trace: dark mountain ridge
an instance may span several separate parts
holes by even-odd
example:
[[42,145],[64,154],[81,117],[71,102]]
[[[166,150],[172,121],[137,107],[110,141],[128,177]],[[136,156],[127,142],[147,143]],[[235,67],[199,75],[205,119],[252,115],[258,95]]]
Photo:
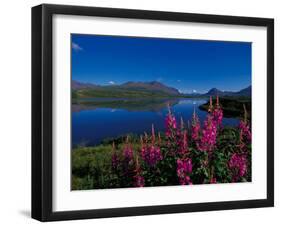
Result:
[[216,88],[213,88],[209,90],[206,94],[204,94],[202,95],[209,96],[217,96],[215,95],[222,96],[251,96],[252,90],[252,89],[251,85],[246,88],[242,89],[241,90],[237,92],[229,91],[222,91]]
[[176,89],[172,87],[167,86],[161,83],[156,81],[151,81],[153,82],[128,82],[121,85],[119,86],[122,87],[130,89],[141,90],[143,90],[141,89],[163,92],[173,95],[180,95],[180,92]]
[[251,96],[251,86],[243,89],[237,92],[227,91],[222,91],[216,88],[210,89],[207,93],[203,94],[196,93],[192,94],[184,94],[180,93],[177,89],[156,81],[148,82],[134,82],[130,81],[119,85],[98,85],[90,83],[85,83],[72,80],[72,91],[75,97],[80,97],[84,98],[91,97],[184,97],[217,96],[247,96],[247,97]]

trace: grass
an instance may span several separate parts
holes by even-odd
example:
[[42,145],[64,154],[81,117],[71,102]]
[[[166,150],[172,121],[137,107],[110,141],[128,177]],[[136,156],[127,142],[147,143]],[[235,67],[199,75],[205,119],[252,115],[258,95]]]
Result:
[[[97,146],[89,147],[85,147],[79,146],[73,149],[72,152],[72,190],[86,190],[96,188],[108,188],[121,187],[113,178],[115,174],[112,171],[111,165],[112,147],[112,140],[105,140],[103,143]],[[114,140],[116,145],[116,149],[122,150],[124,146],[124,139],[125,138],[121,137]],[[132,138],[133,150],[139,150],[141,145]]]

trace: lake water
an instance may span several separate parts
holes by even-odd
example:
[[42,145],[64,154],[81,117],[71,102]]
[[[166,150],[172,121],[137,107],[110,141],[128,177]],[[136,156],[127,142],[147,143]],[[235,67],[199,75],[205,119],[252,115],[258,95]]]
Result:
[[[141,134],[151,131],[151,125],[154,124],[155,130],[156,132],[165,130],[165,118],[167,114],[167,103],[171,106],[172,111],[176,117],[179,123],[181,116],[186,124],[188,120],[191,120],[194,109],[199,117],[201,124],[205,118],[207,113],[205,111],[201,111],[198,107],[207,102],[207,99],[159,99],[155,100],[139,99],[118,99],[109,98],[105,99],[90,99],[77,103],[72,103],[72,140],[73,146],[80,145],[90,146],[99,144],[103,140],[107,138],[115,138],[119,136],[123,136],[130,133],[137,134]],[[223,118],[223,125],[230,125],[234,126],[238,125],[238,119],[232,118]]]

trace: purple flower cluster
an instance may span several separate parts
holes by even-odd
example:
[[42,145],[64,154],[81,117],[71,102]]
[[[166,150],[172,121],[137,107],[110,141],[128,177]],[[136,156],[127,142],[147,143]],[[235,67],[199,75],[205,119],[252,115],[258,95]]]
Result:
[[187,158],[188,159],[182,159],[184,160],[178,159],[177,162],[177,175],[179,179],[179,183],[182,185],[186,185],[187,184],[191,185],[192,183],[192,182],[189,175],[187,175],[192,173],[192,163],[191,159]]
[[136,175],[134,177],[134,186],[137,187],[144,187],[145,183],[145,180],[144,177],[141,175],[142,171],[138,160],[138,156],[136,159],[136,171],[135,169]]
[[238,127],[240,130],[241,140],[251,141],[252,137],[252,135],[250,129],[250,124],[249,126],[248,121],[247,119],[248,115],[245,105],[243,105],[244,109],[244,120],[241,120]]
[[180,138],[178,142],[179,150],[179,154],[183,155],[188,153],[188,139],[187,130],[185,130],[180,133]]
[[127,137],[126,142],[124,147],[123,152],[124,159],[128,162],[133,159],[133,151],[132,146],[129,142],[129,137]]
[[171,112],[169,106],[168,107],[168,112],[169,110],[168,114],[165,119],[166,132],[166,136],[169,138],[172,138],[177,128],[176,118],[175,117]]
[[[154,127],[152,124],[152,131],[151,142],[149,145],[147,137],[144,142],[141,136],[141,154],[142,158],[148,165],[152,167],[156,165],[158,161],[162,160],[163,157],[159,146],[155,144],[155,138]],[[161,142],[159,138],[158,143],[160,143]]]
[[208,115],[207,118],[204,123],[204,127],[202,131],[202,136],[200,142],[197,143],[197,146],[199,150],[204,151],[212,151],[214,148],[216,143],[217,133],[217,126],[213,119],[211,115]]
[[144,177],[138,174],[133,178],[135,179],[134,186],[137,187],[144,187],[145,183]]
[[219,98],[217,95],[217,101],[215,107],[213,106],[212,101],[212,97],[210,97],[209,106],[208,110],[209,114],[204,122],[204,126],[202,130],[201,138],[197,143],[197,148],[202,151],[206,151],[211,152],[215,148],[217,137],[218,131],[221,126],[223,117],[223,112],[219,104]]
[[246,156],[241,154],[235,153],[233,153],[229,161],[229,168],[232,170],[233,174],[233,181],[238,181],[239,178],[244,176],[246,174],[247,170],[247,161]]
[[[166,132],[161,141],[160,133],[155,137],[155,131],[152,123],[151,135],[146,133],[140,137],[140,152],[134,151],[128,136],[119,156],[118,156],[113,142],[111,159],[112,169],[118,173],[120,167],[123,177],[129,178],[130,184],[136,187],[151,186],[153,180],[157,181],[159,177],[163,176],[162,170],[167,170],[167,167],[163,168],[163,165],[169,165],[172,170],[173,176],[178,176],[178,183],[182,185],[190,185],[193,183],[208,183],[213,184],[232,180],[234,182],[241,181],[243,176],[247,181],[251,173],[247,174],[248,160],[248,152],[250,147],[251,135],[250,127],[247,120],[247,114],[245,109],[245,118],[240,123],[238,127],[240,134],[240,141],[234,144],[237,152],[233,153],[232,148],[230,152],[222,153],[225,157],[222,159],[228,158],[227,162],[215,159],[217,151],[223,144],[220,139],[228,130],[222,128],[223,112],[219,102],[219,96],[216,100],[216,104],[213,104],[211,96],[210,99],[208,113],[206,118],[201,128],[199,119],[194,110],[191,125],[185,126],[182,118],[179,126],[168,105],[168,113],[165,119]],[[223,164],[223,170],[227,173],[227,177],[222,179],[217,173],[216,168],[217,164]],[[166,180],[170,180],[169,177],[159,180],[161,184]],[[205,169],[202,174],[200,169]],[[163,160],[163,164],[157,164]],[[137,143],[134,147],[138,147]]]
[[250,129],[250,127],[247,122],[248,121],[240,121],[239,126],[238,126],[240,130],[241,135],[243,139],[248,139],[246,140],[251,141],[251,137],[252,137]]
[[200,122],[198,117],[195,112],[196,111],[194,111],[192,119],[191,132],[191,138],[195,141],[197,141],[199,138],[200,126]]
[[217,95],[216,102],[216,106],[212,112],[212,114],[213,120],[218,127],[221,127],[223,118],[223,112],[220,106],[219,102],[219,98]]
[[223,113],[221,109],[220,108],[216,108],[213,112],[212,117],[213,115],[213,120],[217,126],[221,126],[222,125]]

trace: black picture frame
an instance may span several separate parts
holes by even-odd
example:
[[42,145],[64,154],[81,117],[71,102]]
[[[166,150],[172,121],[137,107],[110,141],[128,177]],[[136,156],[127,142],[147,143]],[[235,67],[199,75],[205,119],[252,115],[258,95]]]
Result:
[[[43,4],[32,8],[32,218],[42,221],[71,220],[76,219],[116,217],[142,215],[175,213],[201,211],[222,210],[247,208],[268,207],[274,206],[274,19],[230,16],[196,14],[169,12],[151,11],[124,9],[58,5]],[[121,18],[127,18],[169,21],[175,21],[218,24],[257,26],[267,27],[267,198],[254,200],[217,202],[186,204],[177,204],[154,206],[103,209],[54,212],[52,209],[52,114],[53,107],[52,102],[52,20],[54,14],[76,15]]]

